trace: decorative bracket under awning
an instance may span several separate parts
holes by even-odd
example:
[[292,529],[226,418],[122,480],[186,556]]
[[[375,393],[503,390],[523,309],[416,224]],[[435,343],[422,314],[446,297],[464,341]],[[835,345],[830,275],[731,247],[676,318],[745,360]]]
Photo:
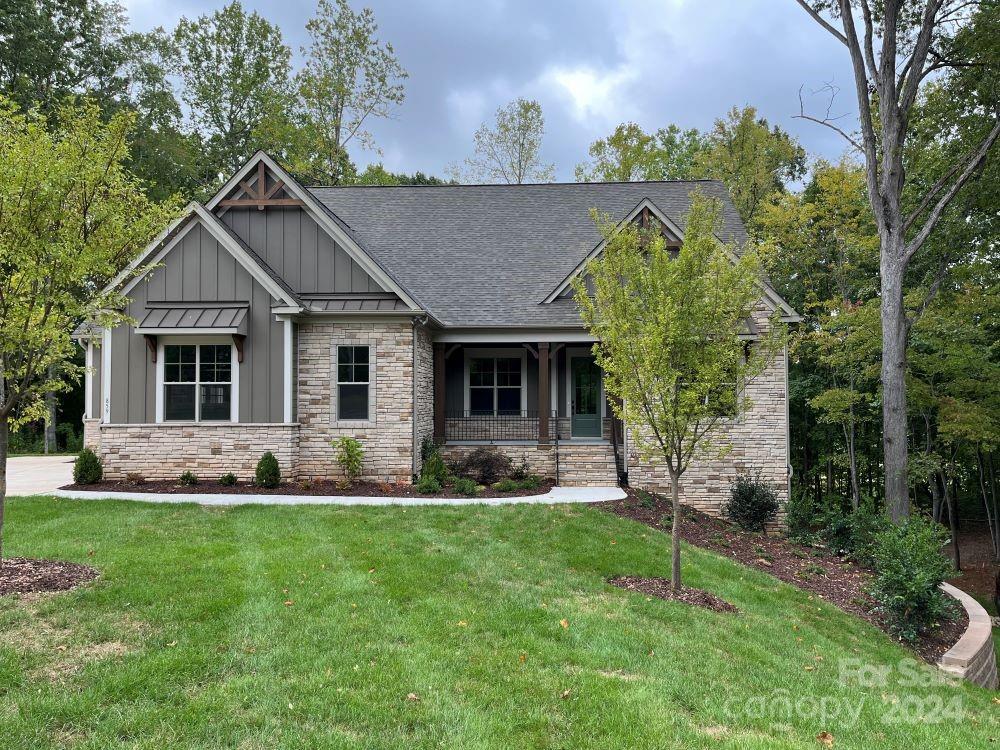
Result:
[[157,336],[150,334],[144,334],[145,344],[150,353],[152,363],[155,364],[157,361]]
[[237,355],[237,359],[238,363],[242,364],[244,360],[244,346],[246,335],[233,333],[232,336]]

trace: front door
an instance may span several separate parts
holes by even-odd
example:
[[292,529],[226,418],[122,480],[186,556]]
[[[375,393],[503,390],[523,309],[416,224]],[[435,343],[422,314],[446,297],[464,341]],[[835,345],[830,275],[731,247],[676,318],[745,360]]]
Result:
[[600,403],[601,385],[601,373],[592,356],[570,358],[571,381],[571,433],[573,437],[602,437],[602,427]]

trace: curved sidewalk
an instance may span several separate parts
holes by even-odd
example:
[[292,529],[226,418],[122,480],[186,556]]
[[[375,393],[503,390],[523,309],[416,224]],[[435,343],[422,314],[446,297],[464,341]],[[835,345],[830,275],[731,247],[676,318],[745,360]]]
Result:
[[112,492],[69,490],[56,490],[53,494],[58,497],[70,499],[113,499],[163,503],[192,503],[215,506],[250,505],[328,505],[361,506],[494,505],[592,503],[623,499],[626,495],[620,487],[557,487],[544,494],[518,497],[484,498],[400,497],[334,496],[239,494]]

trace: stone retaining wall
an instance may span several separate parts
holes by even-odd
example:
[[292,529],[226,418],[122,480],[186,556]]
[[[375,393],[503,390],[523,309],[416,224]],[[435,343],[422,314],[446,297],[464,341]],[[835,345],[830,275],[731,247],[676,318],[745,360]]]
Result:
[[523,460],[528,464],[530,472],[544,478],[555,478],[555,453],[551,446],[540,446],[536,444],[526,444],[496,444],[485,446],[481,445],[447,445],[441,446],[441,454],[446,463],[452,465],[458,463],[476,449],[483,447],[487,447],[495,450],[510,457],[515,466],[520,465]]
[[998,689],[998,678],[995,647],[992,638],[992,622],[986,610],[972,597],[963,591],[945,582],[941,589],[959,601],[968,613],[969,625],[962,637],[949,651],[944,654],[938,664],[942,670],[985,688]]
[[147,480],[175,480],[185,471],[190,471],[204,479],[218,479],[222,474],[232,472],[241,480],[253,479],[259,458],[269,450],[277,458],[283,478],[294,478],[298,449],[299,426],[295,424],[248,424],[216,423],[188,424],[165,423],[128,425],[100,425],[100,453],[104,466],[104,477],[112,480],[125,479],[130,474],[136,474]]

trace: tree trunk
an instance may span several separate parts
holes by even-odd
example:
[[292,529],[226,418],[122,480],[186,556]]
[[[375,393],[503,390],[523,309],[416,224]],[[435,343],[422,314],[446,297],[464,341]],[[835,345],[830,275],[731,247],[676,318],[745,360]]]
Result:
[[671,482],[672,520],[672,550],[671,573],[671,586],[674,591],[678,591],[681,586],[681,563],[680,530],[679,475],[670,471]]
[[957,535],[957,522],[954,499],[949,491],[949,484],[946,476],[942,470],[940,471],[941,483],[944,489],[944,501],[948,512],[950,533],[952,541],[955,569],[957,571],[962,571],[961,564],[960,553]]
[[891,257],[898,257],[896,248],[886,246],[902,240],[892,236],[882,239],[882,263],[881,318],[883,337],[881,374],[883,411],[883,438],[886,506],[891,520],[898,525],[908,517],[910,509],[907,479],[907,404],[905,380],[906,364],[907,324],[903,302],[903,268],[901,263],[889,261]]
[[855,442],[855,427],[852,419],[850,423],[844,427],[848,453],[849,463],[849,477],[850,483],[852,508],[856,511],[860,504],[860,491],[857,468]]
[[[3,564],[3,543],[4,521],[5,505],[7,484],[6,480],[8,451],[9,443],[9,423],[7,417],[0,417],[0,568]],[[3,388],[2,382],[0,382],[0,396],[2,396]]]
[[986,488],[984,465],[981,449],[977,447],[976,452],[977,466],[980,489],[986,515],[986,519],[994,551],[994,558],[1000,557],[1000,540],[997,536],[996,529],[994,525],[995,513],[996,508],[991,508],[990,498]]
[[57,452],[56,413],[57,405],[56,394],[52,391],[46,391],[45,398],[47,412],[44,425],[44,453],[47,454]]

